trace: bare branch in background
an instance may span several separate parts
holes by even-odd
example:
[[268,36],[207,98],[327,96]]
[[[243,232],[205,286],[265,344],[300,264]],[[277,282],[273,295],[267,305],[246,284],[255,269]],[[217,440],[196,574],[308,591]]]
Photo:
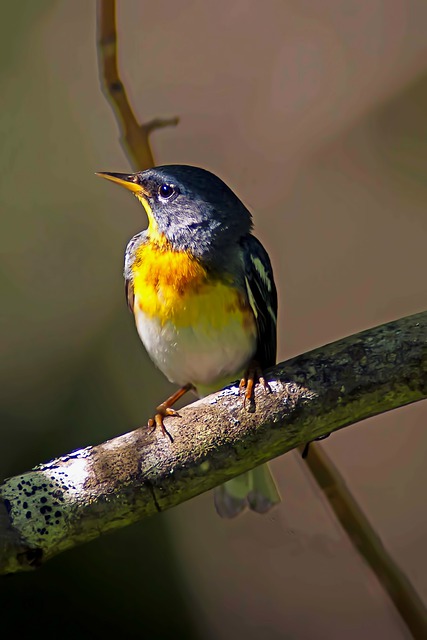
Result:
[[117,54],[116,5],[115,0],[98,0],[98,55],[100,73],[104,94],[114,110],[121,134],[121,141],[125,151],[130,160],[134,170],[143,170],[153,167],[155,163],[150,145],[149,136],[154,130],[168,126],[175,126],[178,122],[178,118],[162,119],[157,118],[145,124],[139,124],[130,105],[126,90],[120,77],[118,69]]
[[321,448],[316,446],[310,449],[310,454],[306,460],[310,470],[322,489],[336,516],[346,532],[354,546],[374,572],[385,590],[388,594],[414,637],[423,640],[427,637],[427,612],[422,600],[408,578],[395,562],[392,556],[384,546],[379,536],[352,495],[345,482],[334,465]]

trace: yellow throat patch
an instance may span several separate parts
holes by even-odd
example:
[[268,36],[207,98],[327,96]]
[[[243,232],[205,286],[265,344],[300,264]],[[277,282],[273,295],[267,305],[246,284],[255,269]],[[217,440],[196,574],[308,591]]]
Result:
[[252,312],[245,296],[229,283],[218,280],[208,281],[207,272],[200,262],[186,252],[173,251],[165,238],[161,241],[149,242],[137,248],[133,265],[134,313],[142,312],[150,318],[156,318],[163,324],[169,321],[179,327],[203,325],[207,331],[217,331],[231,322],[237,322],[253,330],[254,320]]
[[150,318],[156,318],[163,324],[170,321],[178,327],[203,326],[207,332],[215,332],[233,322],[238,322],[251,332],[255,332],[255,321],[252,311],[245,295],[233,286],[233,282],[216,279],[210,280],[206,270],[199,260],[186,251],[175,251],[164,235],[159,232],[155,218],[148,202],[142,194],[135,194],[145,208],[149,223],[147,232],[148,240],[135,251],[132,269],[133,275],[134,313],[142,312]]

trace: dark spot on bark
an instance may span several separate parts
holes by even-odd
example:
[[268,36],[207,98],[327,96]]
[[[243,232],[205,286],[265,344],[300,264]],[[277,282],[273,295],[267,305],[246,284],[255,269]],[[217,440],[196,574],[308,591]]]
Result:
[[148,487],[152,496],[155,507],[158,512],[161,512],[161,508],[157,500],[152,483],[147,480],[146,480],[144,484]]
[[366,356],[366,350],[364,346],[361,344],[357,343],[348,347],[348,355],[351,359],[355,361],[359,361],[363,360]]
[[112,93],[117,93],[121,91],[122,91],[123,87],[122,83],[119,81],[115,81],[117,82],[111,82],[109,86]]
[[334,406],[337,402],[341,394],[340,390],[337,388],[331,387],[324,393],[325,403],[329,403]]
[[35,548],[33,549],[29,549],[23,553],[18,554],[17,558],[21,565],[25,565],[36,568],[41,565],[43,556],[43,551],[39,548]]

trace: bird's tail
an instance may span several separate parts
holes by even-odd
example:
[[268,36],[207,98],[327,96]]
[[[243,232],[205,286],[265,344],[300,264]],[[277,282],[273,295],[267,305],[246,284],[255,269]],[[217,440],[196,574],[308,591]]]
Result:
[[265,513],[281,500],[279,493],[272,475],[267,464],[264,464],[254,469],[228,481],[214,490],[214,501],[217,512],[221,517],[228,518],[233,518],[243,511],[246,507],[256,512],[261,514]]

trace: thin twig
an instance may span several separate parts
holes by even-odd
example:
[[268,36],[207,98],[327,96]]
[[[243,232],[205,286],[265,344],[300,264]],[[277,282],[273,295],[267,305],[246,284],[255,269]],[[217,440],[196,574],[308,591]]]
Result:
[[338,471],[320,447],[311,448],[306,460],[307,464],[318,482],[334,512],[353,544],[374,572],[385,589],[410,630],[414,638],[427,639],[427,616],[425,607],[419,595],[407,577],[400,569],[384,546],[380,538],[355,500]]
[[178,122],[178,118],[162,119],[155,119],[145,124],[139,124],[130,105],[126,90],[121,79],[118,69],[117,53],[116,4],[115,0],[98,0],[98,53],[100,74],[104,93],[114,110],[121,134],[121,141],[125,151],[129,158],[134,169],[139,170],[144,170],[154,166],[154,160],[149,139],[149,136],[154,130],[168,126],[175,126]]

